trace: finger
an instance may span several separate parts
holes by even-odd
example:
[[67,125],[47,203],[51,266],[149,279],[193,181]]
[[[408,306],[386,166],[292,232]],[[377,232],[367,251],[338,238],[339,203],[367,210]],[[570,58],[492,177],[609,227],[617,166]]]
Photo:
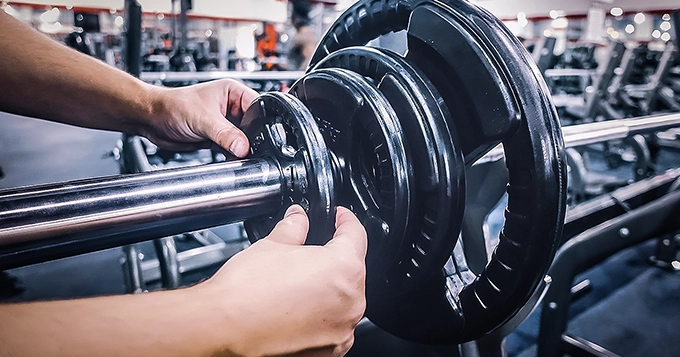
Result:
[[248,139],[244,133],[233,124],[224,118],[218,117],[213,119],[214,124],[206,134],[211,140],[237,157],[241,158],[246,156],[249,151],[249,144]]
[[228,124],[223,120],[220,121],[220,127],[216,133],[216,137],[213,140],[219,145],[228,150],[237,157],[244,157],[248,154],[249,148],[248,139],[241,130],[237,129],[235,125],[239,125],[244,112],[250,106],[252,101],[258,96],[258,93],[242,83],[234,80],[225,80],[227,95],[227,109],[225,114],[229,120]]
[[277,224],[269,235],[264,239],[271,241],[293,245],[303,245],[307,236],[309,224],[307,216],[301,206],[297,205],[291,205],[284,214],[284,218],[279,222]]
[[[196,88],[206,94],[205,98],[213,98],[219,104],[220,112],[213,112],[207,120],[199,122],[201,128],[197,128],[199,133],[208,138],[237,157],[241,158],[246,156],[249,151],[249,144],[248,139],[244,133],[236,126],[240,124],[243,113],[250,103],[258,94],[243,83],[230,79],[226,79],[197,85]],[[220,93],[216,98],[212,96],[213,93]]]
[[228,119],[237,125],[239,125],[244,113],[250,106],[259,94],[255,91],[241,82],[235,81],[230,81],[228,85],[228,106],[226,115]]
[[327,246],[334,246],[339,248],[353,251],[360,255],[362,258],[366,256],[367,244],[367,238],[365,230],[355,215],[348,209],[339,206],[337,207],[336,220],[336,231],[333,237]]

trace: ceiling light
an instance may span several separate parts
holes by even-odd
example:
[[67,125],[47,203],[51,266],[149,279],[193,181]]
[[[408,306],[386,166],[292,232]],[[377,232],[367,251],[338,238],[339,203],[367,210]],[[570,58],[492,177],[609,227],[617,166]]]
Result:
[[622,8],[618,7],[613,7],[612,9],[611,7],[610,14],[613,16],[617,17],[622,15],[623,13],[623,12]]
[[522,12],[519,12],[517,15],[517,21],[519,26],[522,27],[526,27],[528,24],[526,13]]
[[53,8],[41,14],[39,18],[40,18],[41,22],[48,23],[53,23],[59,20],[60,14],[60,12],[58,8]]
[[646,19],[644,14],[642,13],[637,13],[634,17],[634,22],[637,24],[642,24],[645,20]]
[[566,18],[562,17],[556,19],[551,22],[551,26],[555,29],[566,29],[568,25],[568,21]]

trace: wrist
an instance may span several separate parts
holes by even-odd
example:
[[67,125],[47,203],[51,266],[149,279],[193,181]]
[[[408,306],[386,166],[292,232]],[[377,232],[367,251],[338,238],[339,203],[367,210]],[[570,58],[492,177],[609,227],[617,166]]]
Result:
[[195,286],[180,291],[187,295],[186,299],[194,307],[186,310],[187,315],[193,326],[201,326],[197,337],[205,343],[203,351],[205,355],[226,356],[245,356],[249,355],[247,347],[249,346],[248,335],[244,333],[242,326],[243,318],[248,318],[241,315],[243,308],[237,301],[238,292],[230,291],[227,295],[220,289],[213,285],[213,281],[209,280]]
[[161,88],[144,82],[138,81],[136,90],[133,92],[138,94],[132,100],[133,105],[129,106],[125,112],[123,120],[124,127],[121,131],[129,134],[138,135],[143,135],[154,127],[154,123],[163,103],[162,99]]

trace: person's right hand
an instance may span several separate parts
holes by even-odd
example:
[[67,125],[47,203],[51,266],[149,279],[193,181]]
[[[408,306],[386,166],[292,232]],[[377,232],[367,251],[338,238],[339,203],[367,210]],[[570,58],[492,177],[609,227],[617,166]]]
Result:
[[224,349],[243,356],[285,355],[309,355],[340,356],[345,354],[354,343],[354,330],[365,310],[365,260],[367,241],[365,230],[352,212],[342,207],[337,208],[335,236],[324,246],[303,246],[309,223],[301,206],[294,205],[289,208],[284,217],[269,235],[233,257],[211,279],[195,287],[203,290],[203,305],[210,299],[218,304],[208,303],[215,308],[215,315],[225,323],[223,327],[227,345]]

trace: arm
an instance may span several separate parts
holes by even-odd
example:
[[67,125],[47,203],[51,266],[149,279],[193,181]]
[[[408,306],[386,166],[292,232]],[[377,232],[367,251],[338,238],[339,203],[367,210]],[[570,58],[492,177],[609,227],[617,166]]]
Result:
[[0,72],[0,110],[23,115],[91,128],[120,131],[130,134],[145,136],[158,145],[167,149],[186,150],[209,147],[213,141],[241,158],[249,152],[247,138],[234,124],[238,125],[243,112],[258,94],[239,82],[228,80],[216,81],[194,86],[173,89],[157,87],[143,82],[98,60],[80,53],[46,37],[0,10],[0,62],[3,68]]
[[211,279],[190,288],[137,295],[128,295],[63,301],[0,305],[0,356],[30,355],[41,356],[81,356],[104,355],[140,356],[157,355],[167,356],[204,355],[244,356],[283,355],[295,353],[335,356],[343,355],[352,346],[354,329],[364,311],[366,234],[351,211],[338,207],[337,228],[334,238],[325,246],[302,246],[308,229],[307,217],[299,206],[292,206],[270,235],[233,257]]

